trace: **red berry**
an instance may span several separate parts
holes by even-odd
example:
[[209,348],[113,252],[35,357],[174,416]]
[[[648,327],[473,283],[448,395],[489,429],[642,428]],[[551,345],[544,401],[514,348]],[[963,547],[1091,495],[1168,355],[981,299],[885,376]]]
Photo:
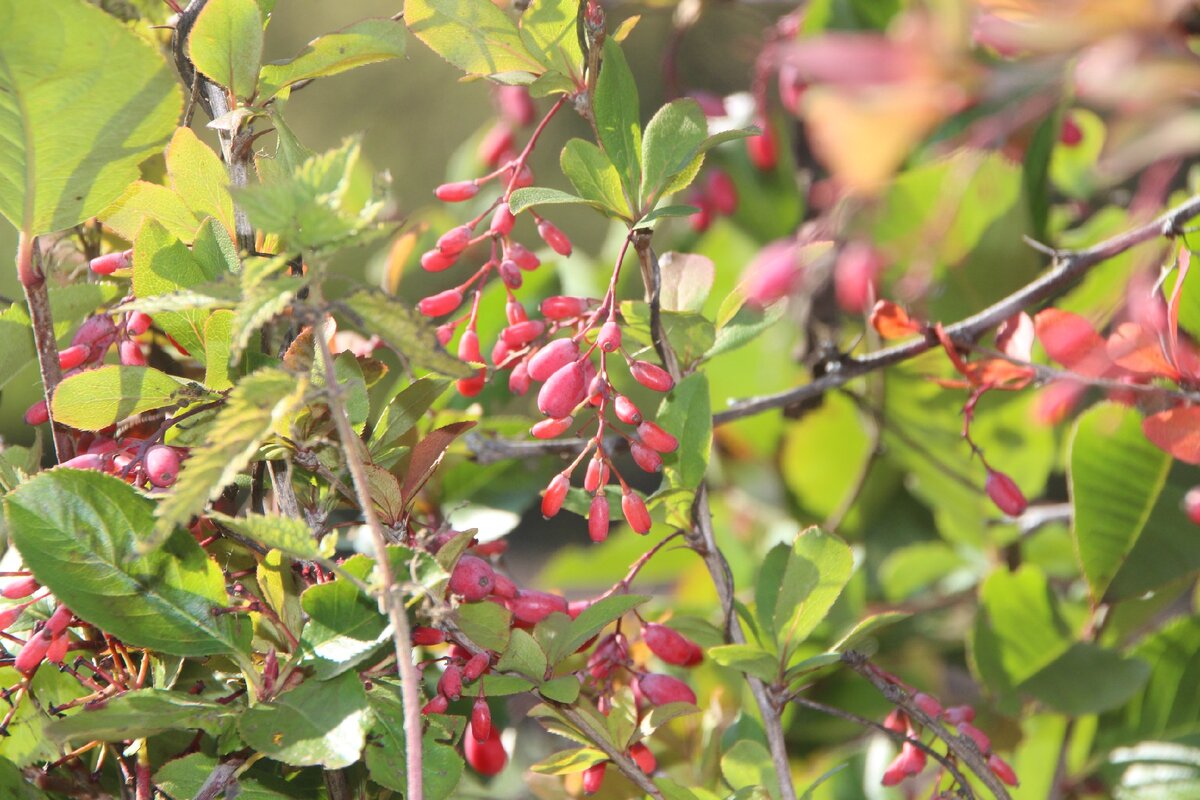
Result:
[[642,638],[650,650],[661,659],[669,663],[682,666],[689,665],[697,647],[691,640],[674,630],[666,626],[654,623],[647,623],[642,630]]
[[42,632],[30,633],[29,638],[15,657],[13,667],[19,672],[27,677],[32,675],[43,661],[50,646],[50,639]]
[[452,572],[448,584],[449,591],[460,596],[471,602],[483,600],[487,595],[491,593],[494,585],[494,569],[485,561],[475,556],[465,555],[459,561]]
[[583,772],[582,781],[582,786],[584,793],[589,795],[594,794],[599,791],[602,785],[605,774],[606,767],[608,762],[604,761],[593,765],[589,767]]
[[453,228],[442,235],[437,241],[437,249],[446,256],[456,256],[466,249],[469,245],[472,235],[471,229],[464,225]]
[[483,742],[479,741],[473,736],[463,737],[466,762],[478,773],[485,776],[493,776],[502,771],[507,763],[507,755],[500,740],[498,730],[493,726],[488,737]]
[[876,298],[879,275],[885,265],[885,261],[881,253],[872,246],[859,242],[854,242],[845,246],[840,253],[834,269],[834,282],[836,298],[840,307],[848,313],[862,314]]
[[523,305],[514,297],[510,296],[505,305],[506,318],[509,324],[514,324],[528,320],[528,315]]
[[437,249],[433,249],[423,254],[420,261],[422,268],[431,272],[437,272],[445,270],[452,266],[457,261],[457,253],[453,254],[446,254]]
[[471,734],[478,741],[484,741],[491,735],[491,719],[490,708],[486,700],[481,696],[474,702],[471,715]]
[[125,340],[120,343],[119,348],[119,355],[121,363],[126,366],[142,366],[146,365],[147,361],[146,357],[139,343],[133,340]]
[[70,625],[74,620],[74,614],[68,607],[60,604],[47,622],[46,629],[52,637],[56,637],[62,634]]
[[763,120],[758,123],[764,132],[745,139],[747,152],[753,165],[762,172],[770,172],[776,168],[778,161],[778,148],[775,135],[769,124]]
[[637,678],[638,689],[643,697],[653,706],[665,705],[669,703],[680,702],[695,704],[697,700],[695,693],[686,683],[670,675],[655,673],[644,673]]
[[644,471],[650,473],[654,473],[660,471],[662,467],[662,459],[658,452],[637,441],[633,441],[630,445],[631,455],[636,464]]
[[523,278],[520,270],[515,263],[510,259],[504,259],[499,265],[498,270],[501,280],[506,287],[511,290],[519,289],[523,284]]
[[498,338],[493,346],[491,353],[491,362],[499,369],[510,369],[516,366],[516,361],[511,358],[514,351],[502,338]]
[[570,338],[561,338],[553,341],[543,347],[530,357],[527,367],[529,375],[532,379],[540,382],[545,381],[560,369],[578,360],[580,355],[578,345]]
[[975,715],[973,707],[966,705],[960,705],[947,708],[943,711],[942,716],[944,720],[952,725],[957,726],[965,722],[973,722]]
[[496,573],[494,577],[494,586],[492,592],[494,596],[505,599],[511,599],[516,597],[518,591],[514,582],[506,576],[500,573]]
[[454,336],[455,325],[451,323],[447,323],[437,327],[436,332],[436,337],[438,342],[441,346],[446,347]]
[[710,226],[714,217],[712,203],[704,194],[692,193],[688,197],[689,204],[696,207],[697,211],[688,217],[689,225],[695,233],[704,233]]
[[670,375],[663,369],[649,362],[635,360],[630,362],[630,371],[636,381],[648,389],[660,392],[668,392],[673,388],[674,382]]
[[471,657],[467,662],[463,669],[463,677],[468,682],[472,682],[478,679],[490,666],[491,660],[489,655],[485,652],[480,652]]
[[548,319],[557,320],[563,320],[577,317],[584,313],[588,307],[588,302],[585,298],[566,296],[552,296],[543,300],[540,307],[542,315]]
[[980,730],[969,723],[963,722],[956,726],[960,734],[970,738],[977,746],[981,753],[990,753],[991,745],[989,737]]
[[1060,132],[1060,143],[1067,147],[1075,147],[1081,143],[1083,138],[1083,132],[1072,116],[1068,115],[1063,120]]
[[560,473],[553,478],[544,491],[541,509],[544,517],[551,518],[559,512],[564,501],[570,485],[567,476]]
[[456,380],[456,389],[463,397],[473,397],[479,394],[482,390],[486,382],[486,371],[481,368],[473,377]]
[[728,173],[720,169],[714,169],[709,172],[706,182],[705,192],[714,210],[724,215],[730,215],[736,210],[738,199],[736,187]]
[[802,274],[802,270],[797,258],[798,249],[794,240],[782,239],[771,243],[762,248],[751,263],[746,269],[743,284],[747,300],[755,307],[762,308],[789,294],[797,288]]
[[515,262],[519,268],[525,271],[531,271],[537,268],[540,264],[540,259],[533,253],[519,243],[513,243],[508,249],[506,256]]
[[515,224],[515,218],[506,202],[501,202],[496,208],[491,219],[490,228],[491,231],[502,236],[507,236],[512,230]]
[[513,172],[511,168],[506,171],[505,176],[510,182],[512,188],[514,189],[532,186],[534,182],[534,176],[531,168],[527,162],[520,167],[513,178]]
[[611,353],[620,348],[622,341],[621,329],[615,320],[608,320],[601,328],[597,337],[597,343],[601,350]]
[[902,750],[885,771],[882,782],[886,786],[893,786],[897,785],[908,777],[917,775],[924,769],[927,762],[925,752],[908,741],[904,743]]
[[7,608],[0,612],[0,631],[5,631],[14,624],[28,606],[28,603]]
[[540,622],[554,612],[567,613],[567,602],[563,597],[549,593],[532,590],[520,590],[515,598],[508,601],[507,606],[512,613],[516,621],[529,625],[535,625]]
[[622,511],[630,527],[639,534],[647,534],[651,527],[651,520],[644,502],[640,496],[628,488],[622,495]]
[[83,364],[89,357],[91,348],[87,345],[81,344],[73,345],[58,352],[59,365],[62,370],[71,370]]
[[105,350],[113,341],[117,332],[116,326],[112,319],[104,315],[90,317],[81,324],[72,338],[71,344],[86,344],[92,346],[98,351]]
[[538,409],[547,416],[557,418],[568,417],[584,398],[587,385],[587,376],[583,364],[578,360],[562,367],[556,371],[546,380],[538,394],[537,403]]
[[607,462],[597,455],[590,460],[585,475],[584,488],[587,492],[592,493],[596,492],[599,488],[607,484],[610,470]]
[[59,635],[52,638],[46,652],[45,659],[51,663],[58,664],[62,664],[69,648],[69,638],[65,635]]
[[916,707],[926,714],[935,719],[939,718],[943,714],[943,709],[939,701],[927,694],[922,692],[917,692],[913,697],[913,702]]
[[778,77],[778,89],[781,103],[785,109],[794,115],[800,116],[800,105],[803,95],[807,88],[807,84],[800,75],[800,70],[793,64],[785,63],[780,66]]
[[480,188],[474,181],[460,181],[439,185],[435,190],[435,195],[440,201],[453,203],[462,202],[471,199],[479,192]]
[[625,396],[619,394],[615,397],[614,404],[614,411],[618,419],[626,424],[637,425],[642,422],[643,418],[640,412],[630,399]]
[[504,328],[501,332],[501,336],[508,345],[515,348],[521,347],[542,335],[545,329],[545,323],[539,320],[525,320]]
[[173,485],[178,475],[180,464],[180,459],[178,451],[171,447],[163,445],[154,445],[145,453],[144,462],[146,472],[151,482],[156,486],[163,488]]
[[997,755],[993,753],[988,760],[988,766],[1000,781],[1009,786],[1015,787],[1019,785],[1016,773],[1010,765]]
[[0,595],[6,599],[19,599],[27,597],[33,594],[40,586],[39,582],[32,576],[13,579],[5,583],[2,589],[0,589]]
[[527,371],[526,363],[523,360],[514,367],[509,377],[508,387],[510,392],[517,396],[524,396],[528,391],[532,383]]
[[99,275],[110,275],[118,270],[130,268],[132,261],[132,250],[109,253],[93,259],[89,262],[90,270]]
[[592,541],[598,543],[605,541],[608,535],[609,525],[609,503],[607,497],[602,491],[593,496],[588,515],[588,527],[589,535]]
[[1183,501],[1184,509],[1189,519],[1195,524],[1200,525],[1200,485],[1190,489],[1185,495]]
[[909,723],[907,715],[902,709],[894,708],[887,716],[883,723],[884,728],[899,733],[906,733],[909,728]]
[[460,306],[463,300],[462,292],[457,289],[449,289],[423,299],[418,303],[418,310],[423,314],[430,317],[443,316],[452,312]]
[[572,252],[572,245],[567,235],[550,222],[544,219],[539,221],[537,227],[539,235],[548,246],[561,256],[570,256]]
[[471,329],[467,329],[463,333],[458,343],[457,352],[459,359],[471,363],[482,363],[483,359],[480,350],[479,338],[477,332]]
[[509,126],[503,123],[497,123],[484,135],[479,144],[477,152],[480,160],[489,167],[495,169],[501,162],[512,150],[514,142],[513,132]]
[[45,400],[39,400],[29,407],[24,415],[24,420],[27,425],[36,426],[43,424],[49,421],[49,412]]
[[568,416],[560,419],[545,419],[535,424],[530,430],[531,435],[535,438],[544,440],[555,438],[570,428],[573,423],[573,417]]
[[60,463],[59,467],[87,470],[103,470],[107,465],[107,461],[103,454],[89,452],[79,455]]
[[678,440],[655,423],[647,420],[642,422],[638,426],[638,434],[646,445],[660,453],[671,453],[678,449]]
[[611,387],[605,378],[595,374],[590,380],[586,394],[586,398],[589,403],[594,406],[599,407],[605,399],[609,396]]
[[995,505],[1008,516],[1015,517],[1023,513],[1027,507],[1028,503],[1022,492],[1013,479],[1004,473],[989,469],[985,483],[985,490]]
[[502,85],[496,89],[496,96],[497,104],[501,114],[509,121],[516,126],[527,126],[534,121],[536,114],[536,108],[528,91],[524,86]]
[[442,714],[446,712],[448,708],[448,702],[447,698],[441,695],[436,695],[422,708],[421,712],[423,715],[438,714]]
[[440,677],[437,685],[438,693],[443,696],[452,701],[457,700],[461,697],[462,687],[462,672],[460,667],[454,664],[450,664],[445,669]]
[[655,757],[645,744],[641,742],[637,742],[629,748],[629,754],[642,771],[647,774],[651,774],[657,769],[657,762]]
[[133,311],[128,314],[125,327],[128,334],[135,336],[145,333],[149,328],[152,323],[152,318],[146,313],[139,311]]
[[412,643],[416,646],[431,646],[443,643],[445,642],[445,633],[439,629],[422,626],[415,626],[412,631]]

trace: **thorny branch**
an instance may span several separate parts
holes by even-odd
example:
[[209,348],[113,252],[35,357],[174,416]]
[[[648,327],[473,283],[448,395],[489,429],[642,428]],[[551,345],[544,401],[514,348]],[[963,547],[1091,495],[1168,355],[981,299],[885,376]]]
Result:
[[[50,410],[52,396],[62,377],[53,325],[53,320],[38,239],[22,233],[18,241],[17,261],[18,277],[23,289],[30,317],[46,408]],[[61,426],[51,416],[53,441],[57,459],[60,463],[72,457],[73,451],[71,440]]]

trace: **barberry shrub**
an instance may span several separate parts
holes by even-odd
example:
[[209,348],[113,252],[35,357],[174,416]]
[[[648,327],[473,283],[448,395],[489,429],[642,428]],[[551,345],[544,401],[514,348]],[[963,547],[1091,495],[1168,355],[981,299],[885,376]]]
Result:
[[[0,383],[17,442],[0,448],[6,554],[0,564],[0,796],[26,798],[542,798],[1123,797],[1195,796],[1200,782],[1196,576],[1200,566],[1200,283],[1190,273],[1189,223],[1200,214],[1193,125],[1199,25],[1191,4],[917,3],[813,0],[768,21],[761,6],[678,5],[668,34],[648,30],[634,9],[588,0],[407,0],[395,18],[354,20],[352,3],[328,4],[346,23],[281,61],[264,58],[267,24],[294,11],[272,0],[0,1],[0,214],[15,228],[18,301],[1,314]],[[495,110],[482,130],[437,132],[466,142],[436,186],[397,186],[370,174],[360,133],[325,152],[310,151],[286,120],[307,85],[368,64],[380,80],[407,81],[410,35],[468,79],[487,83]],[[715,95],[681,55],[716,14],[762,31],[758,45],[723,35],[704,42],[706,65],[735,65],[747,90]],[[381,288],[353,284],[341,271],[372,248],[386,252]],[[421,126],[419,116],[388,108],[386,125]],[[662,75],[634,71],[647,52],[664,58]],[[467,86],[422,87],[450,105]]]

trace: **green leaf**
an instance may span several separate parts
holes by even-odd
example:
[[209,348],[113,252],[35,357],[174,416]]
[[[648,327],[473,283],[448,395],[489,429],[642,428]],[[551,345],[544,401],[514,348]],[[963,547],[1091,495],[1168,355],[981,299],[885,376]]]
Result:
[[254,0],[210,0],[198,16],[187,41],[189,54],[196,68],[210,79],[229,90],[236,98],[251,98],[256,90],[263,48],[263,19],[261,10]]
[[53,416],[56,421],[80,430],[96,431],[122,420],[149,410],[171,406],[185,401],[201,399],[204,395],[203,389],[150,367],[107,365],[91,370],[86,370],[65,379],[57,386],[52,399]]
[[172,530],[203,510],[208,501],[216,498],[241,470],[248,465],[260,446],[286,419],[302,400],[307,387],[306,382],[280,370],[265,368],[242,379],[232,391],[213,422],[205,445],[194,449],[184,463],[175,486],[157,508],[157,520],[151,533],[138,544],[142,553],[151,550]]
[[225,391],[232,388],[233,384],[229,374],[229,355],[231,343],[231,333],[234,313],[226,308],[212,312],[205,326],[205,349],[207,360],[204,384],[213,391]]
[[672,251],[663,253],[659,260],[661,276],[660,287],[660,304],[663,311],[701,313],[714,284],[715,274],[715,265],[711,259],[701,254],[687,254]]
[[114,742],[153,736],[166,731],[195,729],[216,736],[237,711],[236,706],[201,699],[185,693],[155,689],[141,689],[127,692],[108,700],[99,708],[87,708],[79,713],[63,719],[54,720],[46,728],[47,734],[57,741],[65,743],[97,740]]
[[229,180],[228,173],[218,155],[200,140],[190,128],[180,127],[175,132],[166,150],[166,164],[171,186],[197,219],[211,217],[217,220],[231,236],[234,232],[234,213],[233,200],[228,188]]
[[484,692],[489,697],[507,696],[524,693],[534,688],[533,682],[515,675],[502,675],[494,673],[488,673],[482,679]]
[[514,215],[534,207],[545,205],[587,205],[602,211],[606,210],[607,206],[602,203],[574,195],[560,190],[540,187],[524,187],[514,191],[510,197],[510,210]]
[[[803,659],[791,664],[784,675],[784,682],[789,683],[802,676],[808,676],[813,672],[841,662],[841,653],[831,652],[823,653]],[[811,677],[805,679],[811,680]]]
[[573,675],[564,675],[545,682],[539,687],[539,692],[543,697],[560,703],[571,704],[576,701],[580,693],[580,681]]
[[581,79],[583,71],[583,54],[580,46],[577,28],[580,0],[533,0],[520,16],[520,37],[528,52],[547,68],[573,81]]
[[833,649],[840,653],[857,647],[864,640],[873,635],[879,630],[909,618],[911,614],[907,612],[891,611],[872,615],[860,621],[844,636],[835,644]]
[[483,76],[513,74],[512,79],[523,84],[544,71],[540,62],[528,52],[516,27],[507,15],[491,3],[474,0],[405,0],[404,19],[412,33],[440,56],[470,75]]
[[[380,613],[377,603],[365,595],[349,580],[339,579],[309,587],[301,596],[301,605],[309,619],[302,632],[301,641],[307,660],[315,666],[316,678],[327,679],[345,672],[361,662],[390,637],[390,629],[386,617]],[[360,554],[347,560],[342,569],[363,580],[372,572],[374,561]]]
[[321,766],[327,769],[338,769],[350,766],[359,760],[365,741],[366,728],[370,717],[367,696],[356,673],[347,672],[329,681],[310,679],[278,696],[272,702],[251,707],[241,714],[238,727],[244,742],[270,758],[294,766]]
[[58,469],[41,473],[9,494],[5,501],[6,522],[13,541],[33,574],[79,617],[134,647],[145,647],[176,655],[197,656],[238,651],[249,632],[249,624],[229,614],[214,615],[212,610],[229,605],[222,571],[184,530],[166,539],[162,549],[138,556],[138,537],[154,525],[154,502],[118,478],[96,472]]
[[405,54],[406,37],[403,23],[397,20],[385,19],[367,19],[336,32],[316,38],[291,60],[263,65],[259,75],[258,102],[264,102],[274,96],[284,87],[303,80],[334,75],[364,65],[401,57]]
[[1180,509],[1184,507],[1184,498],[1190,489],[1200,483],[1200,471],[1197,467],[1176,461],[1171,466],[1167,481],[1146,523],[1131,552],[1123,559],[1116,575],[1105,591],[1105,599],[1112,601],[1134,599],[1200,569],[1200,537],[1196,537],[1194,525]]
[[[153,775],[153,784],[172,798],[196,797],[219,764],[216,758],[197,752],[165,762]],[[252,769],[237,774],[237,800],[293,800],[298,796],[315,796],[318,790],[311,779],[305,780],[305,776],[290,776],[293,780],[285,782]]]
[[547,656],[552,667],[578,650],[581,646],[608,625],[633,609],[649,600],[649,596],[622,594],[616,594],[589,605],[569,625],[564,633],[555,640]]
[[594,104],[595,119],[600,141],[605,153],[620,175],[626,198],[637,199],[641,182],[641,134],[638,90],[631,71],[619,45],[610,38],[605,41],[602,65],[597,82]]
[[557,752],[532,765],[529,770],[538,774],[559,775],[572,774],[581,772],[594,765],[608,760],[608,756],[602,751],[589,747],[580,747]]
[[675,194],[684,190],[695,180],[702,166],[707,152],[721,144],[755,135],[760,131],[755,127],[741,129],[733,129],[708,136],[700,145],[695,155],[689,164],[668,181],[660,196]]
[[731,787],[736,790],[757,787],[765,787],[769,790],[771,797],[779,797],[778,779],[769,754],[764,745],[755,740],[743,739],[735,743],[721,758],[720,764],[722,774]]
[[981,586],[980,595],[987,622],[996,639],[999,650],[1000,665],[1013,684],[1019,684],[1039,672],[1068,650],[1071,645],[1069,628],[1061,617],[1045,575],[1033,564],[1025,564],[1015,572],[999,569],[994,571]]
[[285,276],[275,280],[265,281],[246,286],[242,301],[237,305],[230,323],[229,359],[235,363],[248,347],[252,336],[265,325],[288,308],[307,282],[305,278],[294,276]]
[[539,683],[544,680],[547,667],[547,657],[531,635],[522,628],[512,630],[507,647],[494,668],[500,671],[513,671],[526,676]]
[[642,208],[653,207],[673,177],[685,170],[697,155],[707,136],[707,120],[698,103],[691,99],[674,100],[660,108],[647,125],[641,147],[642,177],[639,197]]
[[[504,652],[509,645],[512,614],[506,608],[490,602],[462,604],[456,611],[456,624],[470,640],[482,647],[497,652]],[[539,673],[538,680],[542,677]]]
[[107,228],[129,242],[134,242],[144,222],[150,218],[163,226],[171,235],[189,244],[193,239],[200,221],[177,193],[161,185],[139,180],[128,185],[118,198],[97,215]]
[[375,426],[371,441],[371,454],[376,455],[410,431],[448,387],[450,381],[423,376],[406,387],[387,404]]
[[[68,286],[52,288],[48,290],[56,340],[61,347],[67,345],[82,319],[100,306],[120,297],[123,290],[113,283],[76,283]],[[5,344],[0,350],[0,389],[37,358],[29,316],[24,301],[12,304],[0,314],[0,340]]]
[[469,377],[474,374],[473,368],[447,353],[437,341],[434,326],[408,306],[389,296],[374,292],[361,291],[343,300],[345,304],[361,321],[360,326],[368,335],[377,334],[390,347],[405,356],[412,365],[430,370],[451,378]]
[[140,162],[160,149],[175,129],[183,105],[179,82],[154,45],[90,3],[67,0],[52,3],[0,0],[0,137],[5,143],[0,169],[0,213],[21,231],[34,235],[67,229],[105,210],[137,177]]
[[211,512],[209,517],[244,537],[259,543],[270,549],[275,549],[299,559],[310,560],[320,558],[321,554],[312,531],[305,522],[296,518],[251,514],[239,517],[234,517],[217,512]]
[[1150,665],[1141,659],[1123,657],[1117,653],[1094,644],[1076,642],[1053,662],[1020,684],[1019,688],[1035,697],[1053,709],[1074,716],[1093,714],[1120,707],[1139,691],[1150,676]]
[[1184,616],[1172,620],[1137,645],[1132,654],[1146,663],[1154,665],[1154,669],[1138,696],[1111,719],[1107,718],[1101,729],[1103,740],[1119,743],[1131,743],[1143,740],[1169,741],[1200,733],[1200,695],[1193,690],[1200,682],[1200,619],[1194,616]]
[[854,567],[852,551],[842,540],[813,526],[799,534],[794,542],[783,577],[783,587],[777,599],[774,617],[777,640],[786,644],[798,644],[806,639],[824,618],[850,579]]
[[677,438],[680,446],[677,451],[664,457],[664,471],[670,486],[691,490],[699,487],[707,470],[711,450],[712,426],[708,383],[704,374],[699,372],[691,374],[671,390],[660,406],[656,423]]
[[[560,157],[561,169],[579,194],[594,205],[612,216],[632,221],[632,212],[622,190],[621,179],[616,169],[605,154],[595,144],[575,137],[566,143]],[[520,191],[533,191],[532,187]]]
[[691,216],[699,211],[697,207],[689,205],[670,205],[668,206],[658,206],[641,217],[634,223],[633,228],[654,228],[657,221],[666,218],[678,218]]
[[1172,458],[1148,441],[1142,431],[1141,415],[1132,409],[1114,404],[1102,404],[1089,410],[1079,418],[1070,440],[1068,473],[1074,510],[1073,528],[1083,572],[1094,598],[1101,597],[1140,537],[1166,481]]
[[707,650],[709,657],[718,664],[752,675],[767,683],[773,683],[779,678],[780,666],[779,657],[757,645],[749,644],[733,644],[712,647]]
[[714,343],[705,355],[706,360],[741,347],[751,342],[782,319],[786,311],[787,303],[782,302],[773,304],[763,311],[743,307],[739,308],[727,323],[718,328]]
[[[372,780],[384,787],[397,792],[406,792],[406,759],[403,708],[398,688],[388,683],[374,682],[367,696],[373,718],[365,754],[366,767]],[[453,796],[463,773],[463,760],[454,748],[438,741],[437,732],[431,725],[423,737],[422,762],[422,780],[424,796],[430,800],[445,800]]]
[[50,797],[26,781],[25,777],[19,768],[8,759],[0,759],[0,795],[11,800],[50,800]]
[[650,737],[658,730],[673,720],[681,717],[699,713],[700,709],[696,705],[685,702],[674,702],[659,706],[654,706],[644,715],[638,725],[638,737],[643,738]]

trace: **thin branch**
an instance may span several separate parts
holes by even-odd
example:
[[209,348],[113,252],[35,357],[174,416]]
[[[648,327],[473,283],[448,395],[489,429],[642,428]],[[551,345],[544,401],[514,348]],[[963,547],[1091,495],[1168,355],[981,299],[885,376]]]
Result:
[[214,800],[223,795],[226,788],[235,781],[238,772],[248,759],[243,755],[235,755],[217,764],[196,794],[194,800]]
[[658,800],[663,800],[663,794],[628,754],[612,746],[608,741],[607,737],[594,729],[590,719],[572,706],[546,700],[560,714],[588,737],[597,748],[604,752],[619,770],[642,791]]
[[[407,800],[422,800],[422,728],[419,691],[420,677],[413,663],[413,646],[402,591],[393,574],[387,550],[387,538],[371,497],[368,477],[360,450],[361,442],[352,429],[345,405],[344,390],[338,379],[328,342],[320,326],[314,326],[314,335],[324,366],[327,399],[362,513],[370,531],[376,556],[376,566],[382,586],[379,600],[382,611],[388,616],[393,628],[393,638],[401,684],[405,736]],[[318,295],[319,285],[312,294]]]
[[865,656],[855,651],[846,651],[842,656],[842,662],[852,668],[874,685],[887,700],[932,732],[938,738],[945,742],[951,754],[962,763],[966,764],[970,769],[999,800],[1010,800],[1010,796],[1003,784],[987,765],[986,756],[980,750],[973,740],[963,735],[952,734],[942,725],[941,721],[928,714],[916,705],[907,691],[902,687],[882,677]]
[[[21,233],[18,240],[17,261],[18,278],[22,286],[30,318],[46,407],[50,411],[53,392],[62,378],[62,372],[59,364],[56,339],[53,330],[53,320],[41,257],[41,253],[37,238]],[[73,454],[72,443],[65,429],[53,420],[51,415],[52,436],[58,463],[71,458]]]
[[[1055,297],[1095,266],[1140,244],[1161,236],[1174,237],[1184,223],[1200,214],[1200,196],[1195,196],[1148,223],[1081,250],[1056,250],[1052,269],[1042,276],[974,315],[946,327],[945,331],[951,339],[967,347],[1011,316],[1025,309]],[[832,364],[829,372],[805,385],[775,394],[733,402],[729,408],[714,415],[714,424],[718,425],[768,410],[798,403],[826,392],[873,371],[911,359],[938,346],[938,338],[931,332],[922,337],[857,358],[846,358]]]
[[799,695],[788,697],[788,701],[831,716],[837,717],[880,732],[899,744],[908,743],[921,750],[944,767],[963,790],[963,797],[967,800],[973,800],[975,796],[968,782],[952,761],[919,739],[888,728],[876,721],[842,709],[815,701]]

